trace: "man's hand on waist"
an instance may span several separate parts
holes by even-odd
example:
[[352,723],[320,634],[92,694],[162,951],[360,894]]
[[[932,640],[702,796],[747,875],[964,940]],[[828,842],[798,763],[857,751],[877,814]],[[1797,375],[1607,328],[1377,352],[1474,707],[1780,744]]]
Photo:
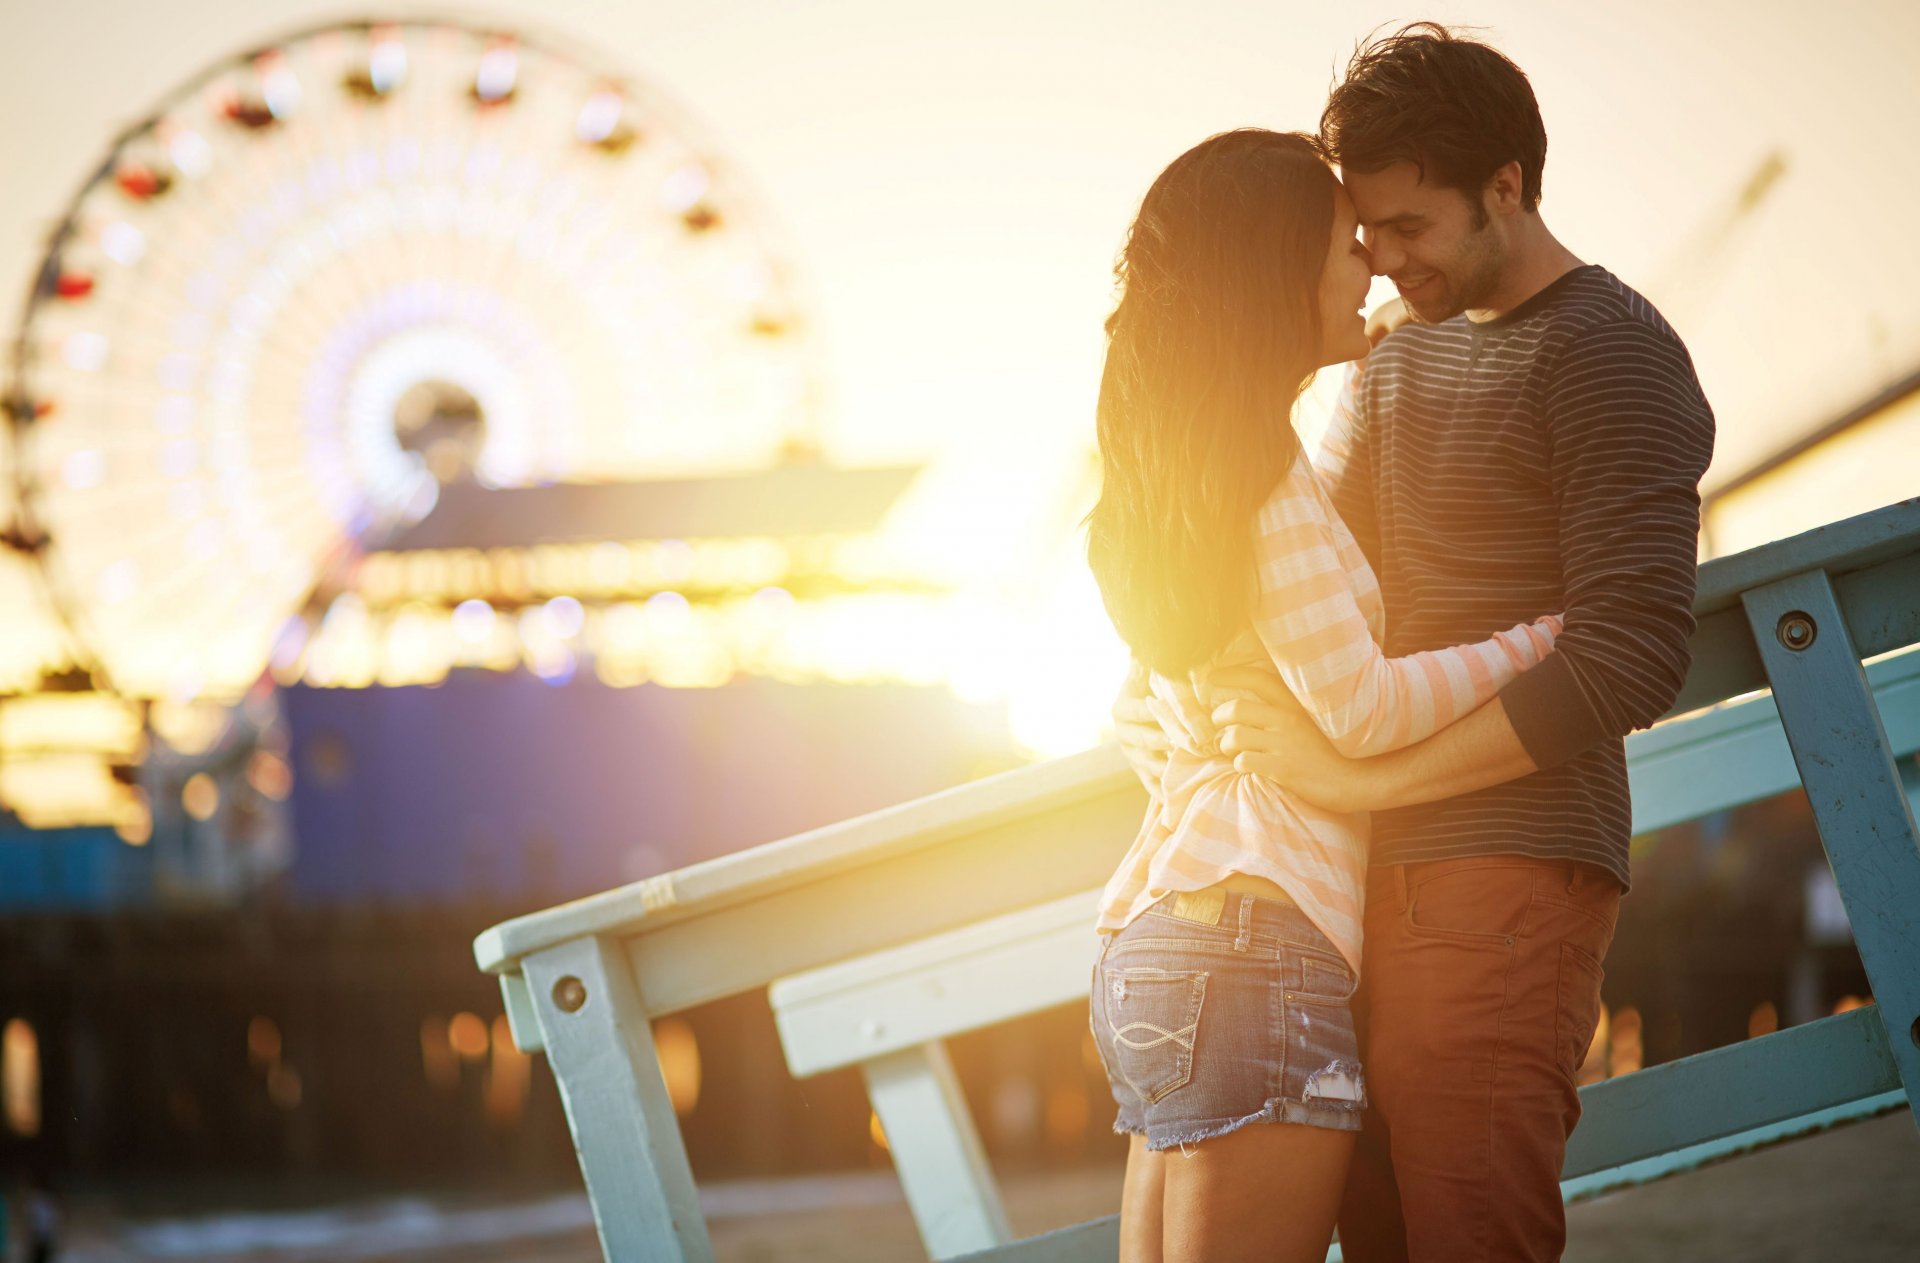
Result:
[[1369,809],[1378,791],[1369,774],[1371,761],[1344,758],[1331,744],[1283,682],[1276,677],[1254,670],[1225,669],[1214,672],[1208,681],[1213,688],[1251,694],[1221,703],[1213,712],[1222,752],[1232,757],[1237,771],[1264,777],[1330,811],[1355,811]]

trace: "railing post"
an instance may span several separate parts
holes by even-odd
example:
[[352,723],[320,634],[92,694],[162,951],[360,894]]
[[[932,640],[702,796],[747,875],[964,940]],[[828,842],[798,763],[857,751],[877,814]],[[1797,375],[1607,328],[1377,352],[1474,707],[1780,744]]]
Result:
[[1814,570],[1747,591],[1742,599],[1834,875],[1916,1120],[1920,1122],[1920,835],[1859,659],[1826,572]]
[[714,1256],[684,1146],[654,1046],[650,1024],[626,961],[615,941],[592,935],[559,944],[521,959],[546,1050],[559,1086],[607,1263],[708,1263]]
[[861,1063],[871,1102],[889,1139],[895,1167],[928,1253],[934,1260],[946,1259],[1010,1242],[1012,1235],[998,1192],[943,1041],[936,1040]]

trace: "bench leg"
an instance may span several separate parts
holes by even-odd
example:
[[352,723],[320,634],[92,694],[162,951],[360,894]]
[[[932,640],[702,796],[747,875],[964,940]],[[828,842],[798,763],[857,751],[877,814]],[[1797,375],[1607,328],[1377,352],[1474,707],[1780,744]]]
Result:
[[888,1137],[894,1163],[926,1248],[933,1259],[945,1259],[1008,1243],[1012,1236],[995,1183],[943,1042],[936,1041],[861,1063],[871,1101]]
[[1916,1120],[1920,1120],[1920,836],[1880,717],[1827,574],[1817,570],[1745,592],[1743,602],[1874,996]]
[[649,1022],[627,963],[616,944],[597,937],[566,942],[521,961],[544,1043],[561,1092],[605,1257],[611,1263],[704,1263],[714,1257],[683,1142],[658,1061]]

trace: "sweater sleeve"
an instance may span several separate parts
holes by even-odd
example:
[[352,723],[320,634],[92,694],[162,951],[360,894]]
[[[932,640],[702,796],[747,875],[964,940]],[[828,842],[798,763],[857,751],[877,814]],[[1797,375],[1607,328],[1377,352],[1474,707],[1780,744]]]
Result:
[[1698,484],[1711,458],[1715,422],[1684,348],[1673,335],[1641,321],[1624,320],[1587,331],[1566,348],[1552,374],[1543,410],[1551,447],[1549,469],[1557,521],[1542,526],[1557,532],[1565,578],[1565,629],[1548,664],[1504,689],[1502,704],[1523,746],[1541,768],[1557,765],[1598,743],[1653,724],[1672,704],[1688,673],[1699,522]]
[[1259,585],[1254,622],[1257,634],[1277,670],[1319,728],[1343,755],[1361,757],[1387,752],[1420,741],[1483,704],[1550,654],[1561,623],[1552,615],[1502,631],[1484,641],[1392,659],[1377,644],[1356,597],[1355,581],[1339,556],[1330,507],[1305,462],[1298,462],[1257,516],[1255,548]]

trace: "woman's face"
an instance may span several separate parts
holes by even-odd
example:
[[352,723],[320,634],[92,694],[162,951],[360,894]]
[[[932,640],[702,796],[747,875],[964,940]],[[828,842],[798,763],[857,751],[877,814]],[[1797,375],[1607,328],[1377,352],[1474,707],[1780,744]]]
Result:
[[1343,185],[1336,181],[1334,191],[1334,212],[1329,249],[1320,278],[1319,301],[1322,331],[1320,364],[1328,365],[1361,358],[1370,350],[1360,309],[1370,290],[1372,273],[1370,257],[1357,235],[1358,221],[1354,205]]

